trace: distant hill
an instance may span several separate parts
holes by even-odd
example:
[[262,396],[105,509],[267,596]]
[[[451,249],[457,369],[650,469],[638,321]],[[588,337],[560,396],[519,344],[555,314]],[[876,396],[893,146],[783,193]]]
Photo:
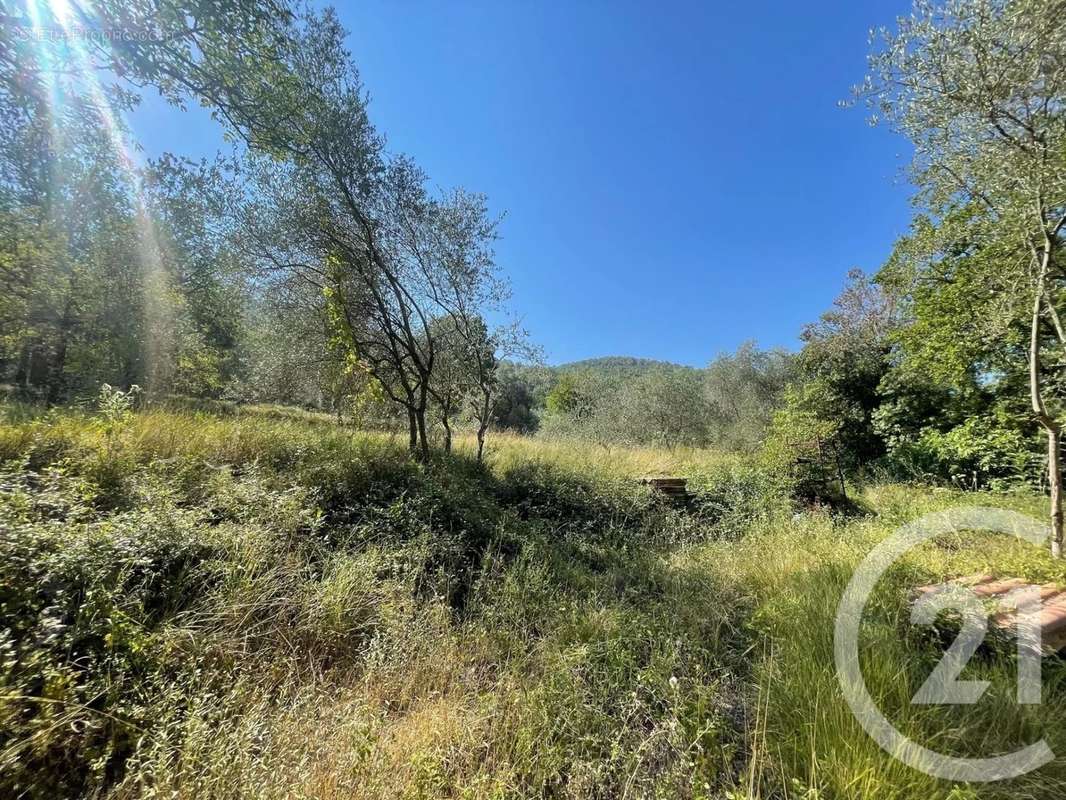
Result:
[[695,370],[695,368],[666,361],[626,356],[607,356],[566,363],[550,368],[558,374],[577,372],[595,372],[609,377],[624,378],[631,378],[657,370]]
[[666,361],[626,356],[608,356],[565,363],[553,366],[524,364],[505,361],[501,366],[502,399],[498,403],[504,410],[498,413],[507,421],[499,424],[516,430],[531,431],[537,428],[536,414],[545,407],[546,398],[562,377],[568,375],[580,376],[582,382],[598,387],[601,392],[637,380],[650,373],[665,370],[689,371],[696,372],[696,368]]
[[696,368],[667,361],[627,356],[606,356],[553,365],[533,365],[505,361],[501,373],[505,383],[517,380],[526,386],[521,402],[532,407],[543,407],[545,398],[563,375],[579,375],[603,386],[615,386],[640,378],[648,373],[665,370],[692,372],[701,371]]

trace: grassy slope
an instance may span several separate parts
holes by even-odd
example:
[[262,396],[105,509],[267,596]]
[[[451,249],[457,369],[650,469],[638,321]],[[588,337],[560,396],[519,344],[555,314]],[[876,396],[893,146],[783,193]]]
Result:
[[[12,408],[0,430],[0,556],[1,655],[0,793],[48,797],[104,792],[114,797],[536,797],[1056,797],[1066,785],[1062,762],[1004,786],[954,788],[897,765],[861,734],[840,698],[832,668],[832,617],[851,568],[872,545],[908,518],[975,497],[897,487],[868,489],[863,501],[878,514],[841,524],[816,513],[794,519],[775,499],[772,484],[749,464],[703,452],[587,450],[520,439],[494,438],[487,471],[463,454],[424,467],[410,464],[396,439],[346,430],[315,416],[266,410],[229,416],[152,411],[112,425],[75,413],[21,419]],[[906,702],[937,657],[934,646],[906,632],[903,585],[992,567],[1040,580],[1066,575],[1040,553],[1000,537],[969,535],[938,540],[890,576],[865,633],[867,679],[894,721],[943,748],[962,753],[1007,750],[1043,732],[1066,753],[1060,669],[1047,665],[1045,705],[1021,711],[1010,702],[1014,679],[1008,658],[985,654],[970,669],[994,681],[992,692],[974,708],[915,712]],[[684,471],[701,494],[694,508],[683,512],[658,505],[631,478],[652,471]],[[980,501],[1040,513],[1038,498],[981,497]]]

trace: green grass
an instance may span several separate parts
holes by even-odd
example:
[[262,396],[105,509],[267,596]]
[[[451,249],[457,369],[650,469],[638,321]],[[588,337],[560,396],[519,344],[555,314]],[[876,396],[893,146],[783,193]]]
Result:
[[[765,650],[753,672],[763,706],[762,730],[750,748],[759,747],[763,756],[750,767],[756,772],[752,795],[846,798],[1059,797],[1066,788],[1066,765],[1060,758],[1040,771],[1014,781],[980,786],[953,786],[910,769],[885,755],[855,722],[840,693],[833,658],[833,628],[836,609],[852,571],[865,554],[900,523],[925,513],[959,504],[998,505],[1039,515],[1043,501],[1028,497],[977,496],[893,486],[868,490],[863,498],[878,515],[841,525],[824,518],[804,519],[789,526],[767,526],[730,545],[707,545],[694,554],[715,576],[731,575],[757,597],[749,624],[762,635]],[[864,678],[885,715],[918,742],[950,754],[978,756],[1008,752],[1045,735],[1055,752],[1066,752],[1066,731],[1060,723],[1066,710],[1062,663],[1049,660],[1045,665],[1045,695],[1042,707],[1020,707],[1014,703],[1015,671],[1009,646],[978,654],[961,677],[992,680],[992,688],[976,706],[951,708],[912,706],[909,701],[937,661],[942,648],[909,626],[908,590],[918,585],[960,575],[987,572],[1024,576],[1035,582],[1066,579],[1066,570],[1036,548],[999,535],[969,533],[944,537],[912,553],[883,579],[864,620],[861,648]]]
[[[1058,797],[1066,787],[1062,760],[1009,784],[955,788],[897,764],[861,733],[839,694],[832,661],[832,618],[850,572],[875,543],[923,512],[974,501],[1042,514],[1040,497],[971,495],[903,486],[868,487],[859,498],[869,515],[841,521],[821,512],[794,515],[756,463],[703,451],[604,450],[496,435],[483,468],[471,461],[472,442],[460,439],[455,456],[420,465],[408,460],[401,437],[351,430],[321,415],[275,408],[154,409],[112,422],[86,412],[4,408],[0,420],[0,683],[0,794],[18,797],[322,797],[819,798]],[[973,708],[916,710],[907,701],[938,657],[937,645],[907,625],[907,586],[970,572],[1005,571],[1038,580],[1066,579],[1066,570],[1034,548],[988,534],[939,537],[886,577],[863,632],[864,665],[872,691],[899,726],[952,753],[997,753],[1042,734],[1065,753],[1063,670],[1047,662],[1045,704],[1022,711],[1011,702],[1013,667],[1000,651],[981,654],[969,670],[993,681],[993,691]],[[658,502],[634,478],[654,471],[686,474],[698,497],[687,509]]]

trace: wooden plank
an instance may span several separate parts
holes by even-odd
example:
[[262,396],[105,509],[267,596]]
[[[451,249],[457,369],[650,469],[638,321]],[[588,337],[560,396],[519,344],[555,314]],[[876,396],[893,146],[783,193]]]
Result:
[[1055,600],[1043,604],[1039,617],[1042,632],[1050,636],[1060,632],[1066,632],[1066,596],[1061,595]]
[[[980,597],[986,598],[1001,595],[1027,584],[1021,578],[1003,579],[997,580],[993,575],[973,575],[954,579],[947,582],[956,585],[969,588]],[[921,586],[916,590],[920,594],[925,594],[940,589],[944,583]]]
[[649,486],[654,492],[661,494],[674,499],[687,499],[688,493],[686,488],[687,482],[686,478],[674,476],[661,476],[649,475],[640,479],[641,484]]
[[1020,578],[1012,578],[1010,579],[986,582],[974,585],[970,587],[971,591],[980,597],[985,598],[995,597],[1004,595],[1014,590],[1028,585],[1026,581]]
[[[1039,598],[1044,607],[1062,605],[1066,610],[1066,589],[1057,584],[1049,583],[1037,587]],[[1008,610],[995,614],[992,619],[994,624],[1001,628],[1009,627],[1014,624],[1013,612]]]
[[[1041,630],[1041,642],[1045,652],[1054,653],[1066,647],[1066,587],[1052,582],[1035,587],[1041,603],[1038,620]],[[978,597],[988,600],[1001,600],[1013,591],[1030,585],[1023,578],[998,578],[986,574],[960,577],[949,582],[972,590]],[[1016,626],[1017,610],[1011,609],[994,614],[991,619],[994,626],[1000,629],[1012,629]],[[941,588],[944,584],[920,586],[916,593],[924,595]]]

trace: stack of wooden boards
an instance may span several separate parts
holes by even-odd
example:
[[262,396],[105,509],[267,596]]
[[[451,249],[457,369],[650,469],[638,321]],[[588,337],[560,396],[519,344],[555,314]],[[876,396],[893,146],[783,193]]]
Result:
[[[1041,639],[1044,652],[1053,653],[1066,648],[1066,587],[1059,584],[1047,583],[1036,587],[1041,603],[1038,619],[1042,634]],[[949,584],[966,587],[980,598],[992,602],[1002,600],[1013,591],[1032,585],[1019,577],[1001,578],[988,574],[964,576],[954,580]],[[1017,614],[1016,610],[1000,610],[991,617],[992,626],[1009,632],[1015,628]],[[919,586],[918,594],[926,594],[941,589],[945,584]]]
[[684,500],[688,498],[687,488],[686,490],[687,479],[680,477],[658,476],[646,476],[641,479],[641,484],[650,486],[653,491],[667,496],[676,500]]

